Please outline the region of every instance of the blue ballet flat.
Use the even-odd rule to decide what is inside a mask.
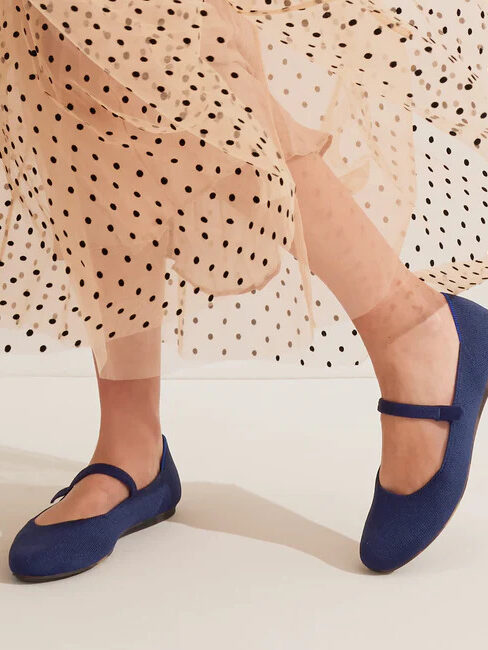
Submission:
[[[84,477],[91,474],[105,474],[121,481],[129,489],[129,496],[107,513],[97,516],[45,525],[35,524],[36,514],[16,535],[9,552],[9,563],[12,573],[21,580],[28,582],[40,582],[60,579],[86,571],[111,554],[118,539],[126,535],[167,519],[172,516],[181,497],[181,485],[177,470],[169,450],[166,438],[163,434],[163,450],[159,474],[151,483],[142,489],[138,489],[132,477],[118,466],[102,463],[94,463],[81,470],[69,485],[55,494],[50,503],[65,495]]]
[[[390,572],[406,564],[429,546],[447,524],[463,495],[466,487],[471,461],[474,440],[488,391],[488,310],[473,301],[463,297],[442,292],[448,303],[455,323],[460,344],[453,402],[449,405],[420,405],[389,401],[380,397],[377,409],[382,413],[404,417],[421,418],[450,421],[449,434],[445,453],[441,467],[425,485],[413,493],[405,495],[393,493],[381,486],[377,471],[373,500],[365,524],[360,544],[360,557],[365,566],[376,572]]]

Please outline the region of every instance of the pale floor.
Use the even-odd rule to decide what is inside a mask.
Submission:
[[[46,506],[54,491],[66,484],[89,457],[99,421],[94,381],[87,378],[1,378],[2,411],[0,438],[0,647],[4,650],[294,650],[486,648],[486,597],[488,514],[488,422],[481,420],[468,490],[460,508],[440,538],[415,561],[392,575],[378,576],[363,569],[358,558],[358,541],[369,504],[379,456],[379,415],[376,411],[377,387],[373,379],[275,380],[170,380],[164,386],[164,428],[183,481],[183,499],[174,519],[122,539],[111,557],[91,571],[68,580],[38,585],[16,583],[9,573],[6,556],[12,537],[25,520]]]

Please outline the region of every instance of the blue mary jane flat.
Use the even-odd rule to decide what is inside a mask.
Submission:
[[[113,465],[101,463],[91,464],[80,471],[69,486],[59,491],[50,502],[64,496],[84,477],[91,474],[105,474],[117,479],[126,485],[130,495],[107,513],[97,516],[45,525],[40,525],[35,522],[37,515],[27,522],[14,539],[9,552],[9,565],[12,572],[17,578],[27,582],[40,582],[61,579],[86,571],[111,554],[118,539],[123,536],[167,519],[173,515],[181,496],[181,485],[177,470],[169,450],[166,438],[163,435],[163,450],[159,474],[150,484],[141,489],[137,489],[135,482],[127,472]]]
[[[450,421],[449,434],[445,453],[441,467],[425,485],[413,493],[404,495],[394,493],[382,487],[377,472],[373,499],[365,524],[360,544],[360,557],[365,566],[377,572],[390,572],[404,565],[428,547],[444,528],[464,494],[470,468],[474,439],[487,396],[488,368],[488,310],[475,302],[459,295],[452,295],[442,292],[449,305],[456,327],[459,340],[459,352],[453,402],[449,405],[419,405],[390,401],[379,397],[378,411],[395,416]]]

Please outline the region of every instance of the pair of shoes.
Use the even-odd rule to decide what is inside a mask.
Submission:
[[[373,499],[365,524],[360,544],[360,557],[365,566],[376,572],[390,572],[404,565],[425,550],[443,530],[463,496],[469,475],[474,439],[487,396],[488,386],[488,309],[467,298],[442,292],[449,305],[459,339],[459,352],[453,402],[449,405],[418,405],[379,399],[377,411],[396,416],[450,421],[449,432],[446,449],[441,467],[429,481],[414,493],[403,495],[390,492],[381,485],[377,471]]]
[[[370,569],[379,572],[390,572],[404,565],[428,547],[444,528],[464,494],[469,473],[474,439],[488,393],[488,309],[464,297],[442,293],[449,305],[459,339],[459,350],[453,403],[449,405],[418,405],[379,399],[378,408],[379,412],[402,417],[427,418],[450,421],[446,450],[441,467],[425,485],[413,493],[404,495],[394,493],[382,488],[377,471],[373,499],[365,524],[360,545],[360,559]],[[160,473],[147,487],[138,490],[132,478],[123,470],[112,465],[100,464],[89,465],[74,478],[70,486],[58,492],[51,501],[65,496],[76,483],[89,474],[104,473],[121,481],[128,487],[130,496],[107,513],[99,516],[39,526],[32,518],[15,537],[9,555],[10,568],[17,577],[25,581],[37,582],[64,578],[90,569],[110,554],[120,537],[168,518],[173,514],[181,496],[180,480],[164,435]]]
[[[159,473],[153,481],[142,489],[138,489],[132,477],[122,469],[110,464],[94,463],[81,470],[68,487],[62,489],[52,498],[51,503],[60,497],[64,498],[76,483],[91,474],[105,474],[117,479],[128,487],[129,496],[105,514],[86,518],[39,526],[35,521],[37,515],[27,522],[15,537],[9,552],[9,565],[12,572],[19,579],[28,582],[41,582],[60,579],[86,571],[111,554],[118,539],[126,535],[167,519],[172,516],[181,497],[181,485],[177,470],[168,447],[167,438],[163,435],[163,449]]]

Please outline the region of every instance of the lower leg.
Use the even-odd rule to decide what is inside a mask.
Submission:
[[[98,441],[90,463],[107,463],[121,467],[133,477],[138,488],[144,487],[155,478],[159,470],[162,451],[162,441],[159,409],[160,391],[159,365],[160,361],[160,331],[155,329],[118,341],[116,346],[109,347],[107,361],[112,369],[124,375],[126,368],[120,367],[120,355],[128,359],[129,347],[134,349],[133,359],[138,353],[141,358],[153,357],[157,376],[134,379],[108,379],[101,377],[95,361],[100,401],[101,415]],[[117,480],[107,476],[95,474],[87,476],[70,491],[67,496],[37,518],[37,523],[46,524],[103,514],[128,497],[128,489]]]
[[[448,404],[452,402],[459,345],[456,329],[447,303],[440,293],[419,279],[404,266],[397,254],[319,155],[313,155],[292,158],[288,164],[296,182],[310,267],[325,282],[341,303],[356,327],[368,351],[378,380],[382,396],[388,399],[413,403]],[[422,486],[440,466],[444,454],[449,424],[430,420],[414,420],[381,414],[383,444],[380,479],[383,486],[399,493],[412,492]]]
[[[110,463],[120,467],[132,475],[139,489],[150,482],[155,476],[159,467],[162,446],[161,427],[159,413],[160,385],[160,376],[134,380],[113,380],[100,378],[97,373],[101,410],[101,418],[98,442],[90,462]]]

